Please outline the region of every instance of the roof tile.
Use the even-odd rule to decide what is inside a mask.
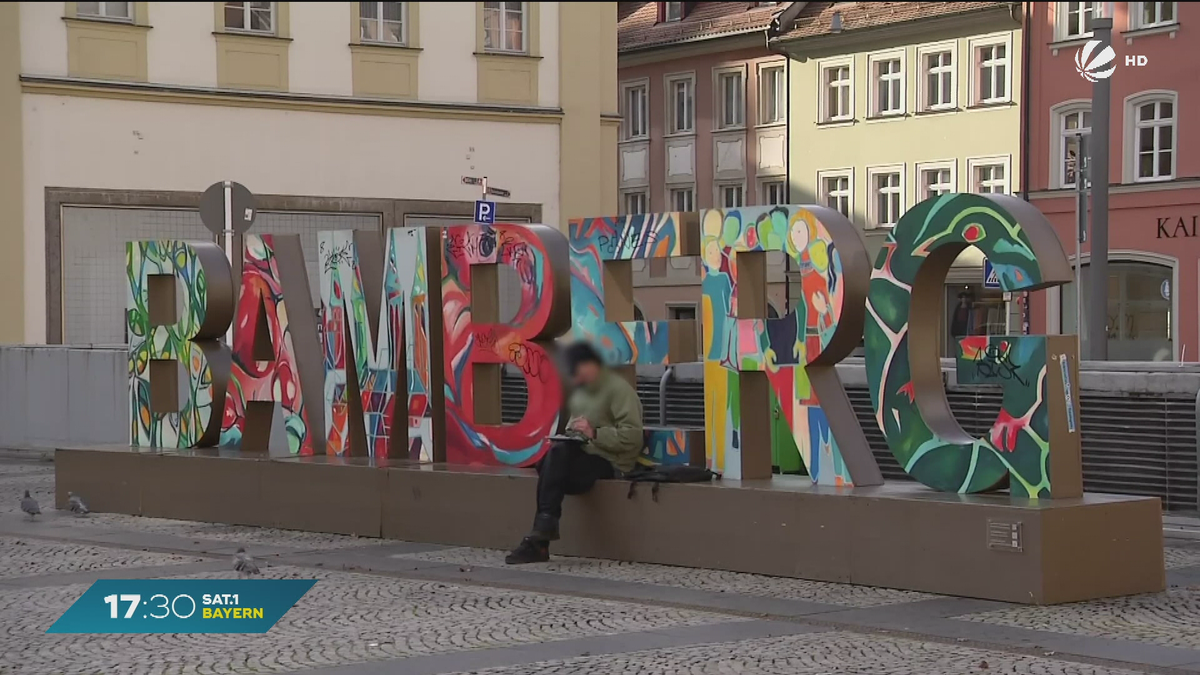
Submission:
[[[751,2],[706,2],[688,3],[694,6],[681,21],[658,22],[658,2],[621,2],[618,9],[618,51],[623,52],[701,39],[722,37],[728,35],[765,30],[770,24],[775,15],[790,3],[779,3],[775,6],[757,7]]]
[[[785,40],[829,34],[834,14],[840,13],[842,20],[842,32],[878,27],[929,18],[986,10],[1009,4],[1005,2],[811,2],[801,11],[792,28],[777,39]]]

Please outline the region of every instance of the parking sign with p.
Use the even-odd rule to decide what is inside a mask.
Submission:
[[[475,223],[488,224],[495,224],[495,219],[496,207],[495,202],[478,200],[475,202],[474,219]]]

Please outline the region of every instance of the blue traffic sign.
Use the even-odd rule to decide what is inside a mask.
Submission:
[[[489,201],[478,200],[475,202],[474,219],[475,223],[488,224],[495,224],[496,203]]]
[[[990,261],[985,258],[984,261],[984,272],[983,285],[985,289],[1000,289],[1001,285],[999,277],[996,270]]]

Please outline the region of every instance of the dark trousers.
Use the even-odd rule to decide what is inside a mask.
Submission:
[[[613,478],[615,474],[613,465],[602,457],[585,452],[580,443],[566,442],[556,442],[538,464],[537,513],[551,516],[556,519],[561,517],[562,503],[566,494],[576,495],[588,492],[597,480]]]

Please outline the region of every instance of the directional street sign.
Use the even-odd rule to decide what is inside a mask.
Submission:
[[[499,197],[507,198],[511,197],[511,192],[503,189],[491,187],[489,186],[487,189],[487,194]]]
[[[463,176],[461,180],[463,184],[470,185],[483,185],[484,178],[482,178],[467,176]]]
[[[496,207],[495,202],[479,200],[475,202],[474,219],[475,223],[488,224],[495,224],[495,219]]]

